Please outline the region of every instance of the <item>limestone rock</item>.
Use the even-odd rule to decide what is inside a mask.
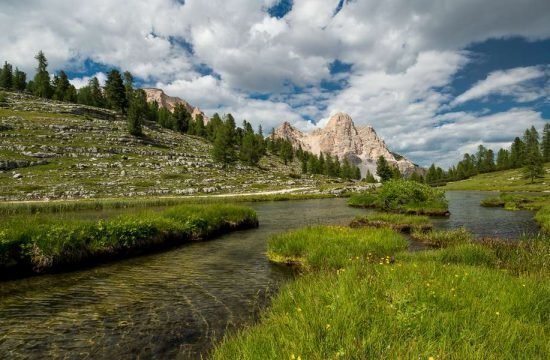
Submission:
[[[407,159],[390,151],[383,140],[377,135],[375,130],[369,126],[355,126],[351,117],[347,114],[341,112],[332,116],[325,127],[309,133],[302,133],[287,122],[284,123],[274,131],[274,137],[289,140],[295,148],[302,147],[302,149],[318,155],[322,153],[337,157],[341,160],[346,159],[360,168],[363,177],[369,169],[375,175],[377,159],[382,156],[391,164],[397,166],[402,173],[408,175],[420,168]]]
[[[202,115],[205,124],[210,120],[206,116],[203,111],[198,108],[193,106],[186,101],[178,97],[174,97],[166,95],[162,89],[152,88],[144,88],[147,97],[147,101],[150,102],[156,101],[159,105],[159,107],[163,107],[172,112],[173,112],[177,104],[182,104],[195,120],[198,115]]]

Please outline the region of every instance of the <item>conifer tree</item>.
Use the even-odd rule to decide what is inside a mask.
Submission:
[[[0,72],[0,87],[5,89],[8,90],[13,89],[14,85],[14,83],[12,65],[10,64],[6,61],[1,71]]]
[[[69,89],[71,85],[65,72],[61,70],[54,78],[52,85],[53,89],[53,99],[60,101],[66,101],[70,100],[72,94],[66,94],[70,91]]]
[[[165,107],[161,107],[158,111],[158,122],[161,127],[168,128],[172,128],[172,113],[169,112]]]
[[[294,156],[292,144],[288,141],[284,140],[281,145],[280,152],[280,156],[283,160],[285,165],[287,165],[289,161],[293,161],[293,154]],[[317,173],[319,173],[319,170],[317,170]],[[317,166],[318,168],[318,163]]]
[[[154,122],[158,122],[159,120],[159,106],[157,101],[155,100],[149,103],[148,104],[148,108],[147,119],[150,121]]]
[[[105,99],[98,79],[94,76],[93,78],[89,80],[88,85],[90,89],[90,97],[91,103],[90,105],[98,107],[104,107],[105,105]]]
[[[188,129],[191,116],[183,104],[179,103],[174,107],[172,129],[181,132],[186,133]]]
[[[142,125],[147,113],[147,106],[146,95],[143,90],[140,89],[132,92],[129,104],[127,118],[128,125],[128,129],[130,134],[136,136],[142,136]]]
[[[550,162],[550,123],[546,123],[544,127],[543,132],[541,147],[542,155],[544,161],[546,162]]]
[[[239,156],[242,161],[250,165],[257,165],[261,157],[261,155],[258,149],[259,145],[258,143],[258,139],[254,133],[254,132],[245,131],[240,148]]]
[[[234,134],[235,126],[234,119],[232,122],[229,117],[226,117],[226,121],[221,124],[214,129],[215,133],[215,138],[213,143],[212,154],[215,161],[222,163],[224,167],[229,164],[235,161],[236,155],[234,147]]]
[[[129,71],[125,71],[123,74],[123,81],[125,90],[125,94],[127,99],[131,99],[133,94],[132,94],[134,90],[133,85],[134,80],[133,76]]]
[[[52,95],[52,91],[50,83],[50,78],[49,74],[47,70],[48,63],[46,58],[43,52],[39,51],[35,58],[38,61],[38,65],[36,69],[36,73],[32,84],[32,88],[33,94],[39,97],[46,98],[50,99]]]
[[[377,161],[377,166],[376,173],[382,181],[386,181],[391,179],[393,174],[392,170],[387,161],[383,156],[380,156]]]
[[[523,164],[523,157],[524,153],[525,145],[522,140],[518,137],[516,137],[513,142],[511,147],[510,156],[510,166],[513,168],[518,168],[522,166]]]
[[[510,166],[510,158],[509,160],[510,155],[509,151],[501,148],[498,152],[497,154],[496,169],[499,170],[505,170],[509,168]]]
[[[206,130],[203,117],[201,114],[197,114],[199,115],[196,115],[194,123],[194,129],[195,135],[202,137],[205,137],[206,135]]]
[[[14,73],[13,85],[13,89],[19,91],[23,91],[25,90],[27,85],[26,78],[26,73],[16,68],[16,69]]]
[[[126,112],[128,105],[128,100],[126,96],[126,89],[125,87],[119,71],[113,68],[109,73],[105,85],[105,99],[107,104],[109,108],[124,113]]]

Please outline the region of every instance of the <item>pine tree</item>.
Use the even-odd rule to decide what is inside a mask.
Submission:
[[[258,149],[259,145],[258,144],[258,139],[254,133],[254,132],[245,131],[240,148],[239,156],[242,161],[250,165],[257,165],[261,157],[261,155]]]
[[[181,132],[186,133],[188,129],[191,116],[183,104],[179,103],[174,107],[173,118],[173,130]]]
[[[169,112],[165,107],[161,107],[158,111],[158,122],[161,127],[171,129],[172,127],[172,113]]]
[[[126,112],[128,105],[128,100],[126,96],[126,90],[119,71],[113,68],[109,73],[105,85],[105,96],[106,102],[109,108],[124,113]]]
[[[0,72],[0,87],[9,90],[14,88],[14,81],[13,74],[12,65],[7,62],[5,62],[3,67],[1,71]]]
[[[16,68],[16,69],[14,73],[13,85],[13,89],[19,91],[23,91],[25,90],[27,85],[26,78],[26,73]]]
[[[123,74],[123,81],[125,90],[125,94],[127,99],[131,99],[134,91],[133,84],[134,80],[133,76],[129,71],[125,71]]]
[[[497,158],[496,165],[497,170],[505,170],[509,168],[510,166],[510,154],[508,150],[504,149],[501,148],[498,152],[497,154]]]
[[[128,128],[130,134],[136,136],[142,136],[142,125],[147,113],[147,106],[146,95],[144,91],[140,89],[132,92],[129,105],[128,112],[127,116]]]
[[[383,156],[380,156],[377,161],[377,166],[376,173],[382,181],[386,181],[391,179],[393,175],[392,170],[387,161]]]
[[[286,166],[290,160],[291,162],[293,159],[294,154],[292,145],[289,141],[285,140],[284,140],[281,145],[280,152],[280,156],[284,162]],[[318,168],[316,173],[320,173],[319,172]]]
[[[511,146],[510,157],[510,166],[513,168],[518,168],[522,166],[523,165],[523,161],[525,146],[524,142],[518,137],[517,136]]]
[[[550,123],[546,123],[543,130],[541,148],[543,159],[546,162],[550,162]]]
[[[39,51],[35,58],[38,62],[38,65],[36,69],[36,73],[32,85],[33,94],[39,97],[46,98],[51,98],[52,94],[52,89],[50,83],[50,78],[49,74],[47,70],[48,63],[46,58],[43,52]]]
[[[54,77],[53,86],[53,99],[60,101],[68,101],[68,98],[71,98],[69,93],[66,100],[67,93],[71,85],[65,72],[61,71]]]
[[[88,85],[90,88],[90,93],[91,105],[93,106],[100,107],[104,107],[105,105],[105,99],[98,79],[94,76],[89,82]]]
[[[525,177],[531,180],[531,183],[533,183],[535,178],[542,177],[544,176],[544,161],[542,156],[539,150],[534,148],[530,148],[526,150],[524,162],[525,166],[523,171]]]
[[[201,114],[197,114],[199,115],[196,115],[194,123],[195,135],[202,137],[206,137],[206,130],[203,117]]]
[[[148,104],[147,120],[154,122],[158,122],[159,120],[159,106],[157,101],[155,100],[149,103]]]
[[[215,113],[207,124],[206,127],[206,137],[209,141],[214,142],[216,137],[217,128],[223,125],[223,122],[217,113]]]
[[[544,175],[544,160],[540,151],[539,137],[538,133],[533,125],[531,128],[526,130],[524,136],[524,140],[525,146],[523,163],[525,167],[524,172],[525,177],[530,179],[532,184],[535,178],[540,177]]]
[[[234,147],[234,131],[235,123],[226,118],[225,122],[215,128],[215,138],[213,143],[212,154],[215,161],[222,163],[225,167],[226,165],[235,161],[236,155]]]

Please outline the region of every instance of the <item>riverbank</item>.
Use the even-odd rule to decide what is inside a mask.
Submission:
[[[550,286],[549,239],[544,237],[512,243],[496,241],[472,242],[470,237],[464,236],[461,241],[447,241],[441,232],[428,239],[442,248],[434,251],[404,252],[404,241],[399,234],[386,229],[315,227],[290,232],[273,237],[268,246],[268,255],[273,262],[297,264],[306,274],[284,287],[257,324],[226,338],[216,349],[214,359],[349,358],[455,358],[466,359],[489,358],[547,358],[550,354]]]
[[[255,211],[247,207],[232,205],[213,204],[189,205],[176,206],[160,211],[146,210],[99,220],[80,219],[69,216],[39,215],[32,216],[26,215],[8,217],[0,225],[0,268],[2,277],[13,277],[78,267],[115,258],[131,256],[149,250],[176,245],[195,240],[205,240],[224,233],[236,230],[257,227],[258,223]]]
[[[314,192],[296,192],[305,190],[301,188],[296,189],[292,188],[283,190],[243,194],[225,194],[205,196],[192,196],[141,198],[116,198],[94,199],[63,200],[47,201],[26,201],[0,202],[0,215],[30,214],[43,213],[60,213],[87,210],[97,211],[111,209],[150,208],[172,206],[182,204],[212,204],[232,202],[286,201],[295,200],[299,200],[322,199],[340,197],[348,197],[350,193],[344,192],[336,194],[329,192],[322,193]]]

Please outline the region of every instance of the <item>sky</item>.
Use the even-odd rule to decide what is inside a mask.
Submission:
[[[546,0],[293,0],[155,0],[139,1],[89,0],[82,2],[67,0],[1,0],[0,8],[0,61],[7,61],[33,76],[36,67],[35,54],[42,49],[49,60],[49,72],[65,70],[76,87],[84,86],[92,75],[104,81],[109,70],[115,68],[132,72],[139,86],[162,88],[167,94],[180,97],[205,111],[206,115],[232,113],[239,122],[245,120],[268,131],[286,121],[306,132],[326,124],[331,114],[342,111],[350,114],[356,124],[373,126],[391,149],[424,166],[434,163],[445,168],[457,162],[465,152],[474,153],[479,143],[495,150],[506,146],[532,124],[540,130],[550,119],[550,1]]]

